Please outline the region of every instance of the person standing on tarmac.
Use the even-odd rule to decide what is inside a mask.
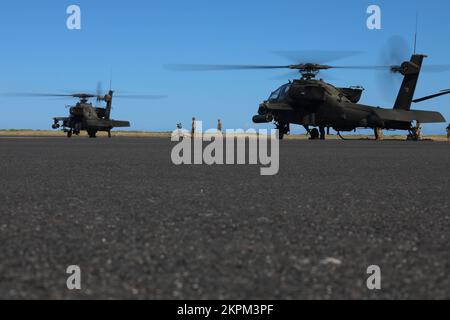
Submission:
[[[192,138],[194,138],[196,133],[197,127],[196,119],[194,116],[192,119],[192,129],[191,134]]]
[[[416,137],[415,137],[417,141],[421,141],[423,138],[422,130],[422,126],[420,122],[418,120],[416,123]]]
[[[375,128],[374,130],[375,136],[375,140],[380,141],[382,141],[384,138],[383,134],[383,130],[380,128]]]
[[[447,140],[450,141],[450,123],[446,129],[447,131]]]
[[[217,129],[218,133],[222,133],[223,128],[222,123],[222,122],[219,118],[218,123]]]

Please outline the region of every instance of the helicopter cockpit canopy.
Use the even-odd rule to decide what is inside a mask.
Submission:
[[[291,87],[291,84],[285,84],[271,94],[268,100],[270,102],[278,102],[286,100],[289,96],[289,91]]]

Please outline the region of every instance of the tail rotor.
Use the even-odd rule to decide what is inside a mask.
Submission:
[[[402,36],[394,36],[389,39],[387,44],[382,50],[380,54],[379,61],[380,65],[390,66],[389,70],[383,70],[377,73],[377,79],[378,85],[385,99],[391,102],[396,95],[402,80],[402,76],[400,73],[402,63],[409,60],[410,52],[407,42]]]

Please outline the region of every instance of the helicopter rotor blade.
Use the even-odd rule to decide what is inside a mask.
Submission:
[[[237,70],[256,70],[279,69],[296,69],[297,66],[310,65],[318,65],[354,56],[363,53],[359,51],[334,51],[307,50],[303,51],[275,51],[274,53],[288,59],[295,64],[289,65],[233,65],[211,64],[173,64],[165,65],[166,68],[172,71],[214,71]]]
[[[79,93],[75,94],[63,94],[41,93],[8,93],[2,94],[3,96],[16,97],[32,97],[65,98],[77,98],[84,99],[97,98],[98,101],[103,101],[105,98],[103,94],[97,94],[102,91],[100,91],[99,89],[96,94]],[[151,100],[158,99],[163,99],[168,97],[165,95],[125,95],[119,94],[114,98],[131,99]]]
[[[73,97],[73,94],[61,94],[43,93],[20,93],[15,92],[11,93],[7,93],[3,94],[4,96],[17,97]]]
[[[191,64],[170,64],[165,66],[167,70],[174,71],[179,71],[183,72],[188,71],[211,71],[244,70],[253,70],[276,69],[289,69],[289,66],[281,66],[259,65],[213,65]]]
[[[377,73],[377,81],[379,89],[383,95],[384,99],[391,102],[397,93],[397,91],[400,87],[400,82],[402,78],[398,73],[393,72],[393,68],[398,67],[405,61],[409,60],[411,50],[408,45],[407,41],[402,36],[392,36],[384,47],[380,52],[379,59],[380,65],[392,66],[384,72]],[[379,69],[380,71],[384,71],[383,69]]]
[[[95,94],[87,93],[62,94],[44,93],[7,93],[3,95],[5,96],[12,97],[29,97],[50,98],[76,98],[81,100],[95,98],[96,96]]]
[[[441,65],[425,65],[422,67],[422,71],[429,73],[438,73],[448,71],[450,71],[450,64],[443,64]]]
[[[391,70],[393,66],[389,65],[376,65],[372,66],[330,66],[330,69],[339,69],[358,70],[376,70],[387,71]]]
[[[304,50],[302,51],[274,51],[275,54],[280,56],[294,63],[302,63],[308,61],[309,63],[322,64],[328,63],[362,54],[362,52],[358,51],[335,51],[313,50]]]
[[[429,100],[445,95],[450,94],[450,89],[446,89],[448,90],[443,90],[439,93],[428,96],[421,98],[413,100],[414,103],[418,103]]]
[[[102,96],[104,93],[102,83],[100,80],[97,84],[97,91],[96,89],[97,96]]]
[[[280,69],[303,70],[321,70],[336,69],[375,70],[391,70],[392,66],[388,65],[382,66],[337,66],[323,65],[312,63],[303,63],[305,64],[292,65],[280,66],[258,65],[212,65],[190,64],[166,65],[166,69],[173,71],[179,71],[183,72],[190,71],[221,71],[244,70],[257,70]]]
[[[403,36],[392,36],[388,41],[387,45],[382,53],[382,58],[385,64],[396,66],[400,66],[404,61],[408,61],[412,53],[412,50]]]
[[[394,36],[389,39],[387,43],[380,53],[380,64],[392,66],[389,72],[382,72],[378,73],[377,78],[378,85],[385,99],[391,101],[397,94],[403,77],[394,69],[399,67],[404,62],[409,60],[413,52],[411,47],[403,37],[399,36]],[[426,73],[436,73],[448,71],[450,70],[450,65],[448,64],[434,65],[424,64],[420,70]]]
[[[119,94],[114,96],[115,98],[124,99],[128,99],[145,100],[155,100],[168,98],[168,96],[162,95],[123,95]]]
[[[98,106],[99,108],[100,102],[104,100],[103,92],[102,83],[101,81],[98,81],[97,86],[96,94],[97,96],[97,100],[96,98],[97,104],[97,108]]]

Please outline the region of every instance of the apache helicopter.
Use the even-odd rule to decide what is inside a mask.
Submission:
[[[103,131],[108,133],[108,137],[111,138],[111,131],[113,128],[124,127],[131,127],[130,122],[126,121],[120,121],[112,120],[111,117],[112,103],[114,91],[110,90],[105,96],[98,96],[86,93],[67,95],[55,95],[58,96],[66,96],[81,99],[75,106],[69,106],[70,117],[57,117],[53,118],[54,122],[52,128],[56,130],[62,127],[63,131],[67,133],[67,137],[71,138],[73,134],[79,135],[82,130],[86,130],[90,138],[95,138],[98,131]],[[98,102],[103,101],[107,104],[105,108],[95,107],[88,100],[92,98],[96,98]]]
[[[68,97],[80,99],[74,106],[68,106],[70,114],[68,117],[54,117],[53,122],[52,129],[56,130],[62,128],[69,139],[74,135],[78,135],[83,131],[87,131],[90,138],[96,138],[97,132],[107,132],[110,139],[111,137],[111,130],[115,128],[121,128],[130,127],[130,122],[126,121],[119,121],[111,119],[112,106],[114,91],[110,89],[107,94],[103,95],[100,82],[97,89],[97,94],[86,93],[64,94],[24,94],[27,96],[50,97]],[[120,95],[115,98],[144,99],[157,99],[164,98],[164,96],[138,95]],[[107,106],[103,107],[94,106],[89,100],[91,99],[96,99],[98,103],[105,102]]]
[[[258,114],[253,117],[253,122],[257,124],[274,123],[279,131],[280,140],[290,132],[290,124],[302,125],[313,139],[326,139],[326,132],[330,133],[331,128],[338,132],[341,137],[341,132],[354,131],[360,128],[369,128],[374,129],[376,136],[379,129],[394,130],[406,130],[413,134],[415,129],[413,125],[414,121],[421,123],[438,123],[445,122],[444,117],[438,112],[415,110],[411,110],[414,95],[425,55],[413,53],[410,61],[405,61],[401,65],[379,66],[333,66],[321,63],[300,63],[282,66],[258,65],[169,65],[168,68],[177,71],[243,70],[290,69],[300,73],[301,78],[285,84],[272,93],[268,99],[260,104]],[[387,70],[394,74],[401,74],[404,79],[392,110],[375,106],[370,106],[359,103],[365,88],[359,87],[353,87],[341,88],[316,78],[319,72],[333,69],[351,69],[362,70],[366,69]],[[449,70],[449,66],[441,65],[438,71]]]

